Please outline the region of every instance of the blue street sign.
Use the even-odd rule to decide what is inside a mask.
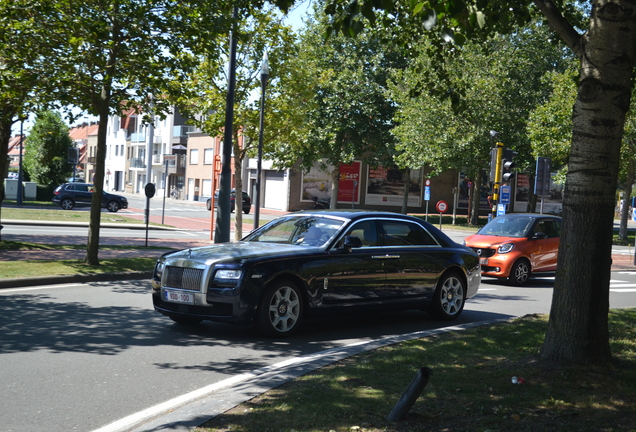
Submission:
[[[430,199],[430,186],[425,186],[425,201],[429,201]]]
[[[498,204],[497,207],[497,216],[501,216],[506,214],[506,205],[504,204]]]
[[[500,187],[500,196],[501,194],[500,200],[500,204],[504,204],[508,205],[510,204],[511,192],[511,187],[509,186],[505,186],[505,185]]]

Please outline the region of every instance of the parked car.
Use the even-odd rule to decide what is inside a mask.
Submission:
[[[494,218],[474,235],[468,236],[463,243],[477,252],[480,257],[482,275],[504,279],[517,286],[525,285],[532,275],[549,272],[554,272],[556,268],[561,229],[561,217],[536,214],[508,214]]]
[[[77,206],[90,206],[92,201],[93,185],[88,183],[71,182],[73,183],[65,183],[59,186],[54,190],[52,202],[65,210],[70,210]],[[122,196],[105,192],[102,192],[102,196],[101,207],[106,209],[111,212],[116,212],[120,209],[125,209],[129,206],[126,198]]]
[[[244,190],[242,193],[242,210],[245,214],[249,214],[251,209],[251,197]],[[234,213],[236,196],[236,192],[233,188],[230,193],[230,211]],[[215,208],[218,208],[218,203],[219,193],[220,192],[216,191],[214,196],[215,202]],[[206,204],[207,210],[211,211],[211,198],[208,198]]]
[[[154,309],[180,324],[197,324],[204,320],[232,323],[249,323],[268,336],[286,336],[294,332],[306,317],[361,311],[374,312],[413,309],[428,311],[433,317],[443,320],[454,320],[461,314],[466,300],[477,294],[481,273],[478,255],[470,249],[456,243],[432,225],[418,218],[387,212],[370,212],[350,210],[324,211],[311,210],[287,215],[273,220],[244,237],[240,242],[219,244],[170,252],[161,256],[155,266],[152,279]]]

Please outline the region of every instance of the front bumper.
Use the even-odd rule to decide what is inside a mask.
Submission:
[[[152,296],[154,309],[158,312],[168,316],[177,316],[194,318],[219,322],[238,323],[249,323],[253,321],[256,309],[256,305],[248,303],[242,302],[240,294],[241,288],[219,290],[217,289],[209,288],[207,293],[192,291],[186,291],[194,296],[194,300],[193,304],[183,304],[166,301],[164,293],[166,291],[160,286],[160,282],[153,279],[152,282],[153,291]],[[166,288],[173,291],[180,291],[170,288]]]

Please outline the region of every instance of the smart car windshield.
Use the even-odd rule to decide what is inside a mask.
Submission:
[[[519,238],[526,237],[533,223],[533,219],[529,217],[518,217],[504,218],[500,217],[492,220],[478,231],[478,234],[485,235],[489,235],[507,237],[515,237]]]
[[[271,222],[262,228],[246,236],[243,240],[250,242],[264,242],[284,244],[290,244],[302,246],[322,246],[332,239],[341,226],[344,224],[344,221],[330,218],[311,216],[292,216],[285,218],[281,218]]]

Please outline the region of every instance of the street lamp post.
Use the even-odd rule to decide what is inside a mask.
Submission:
[[[257,170],[256,179],[255,204],[254,223],[254,229],[259,228],[260,203],[261,189],[262,163],[264,118],[265,96],[266,87],[269,74],[268,61],[268,56],[266,51],[263,57],[263,61],[261,67],[261,94],[260,117],[260,124],[258,148]]]

